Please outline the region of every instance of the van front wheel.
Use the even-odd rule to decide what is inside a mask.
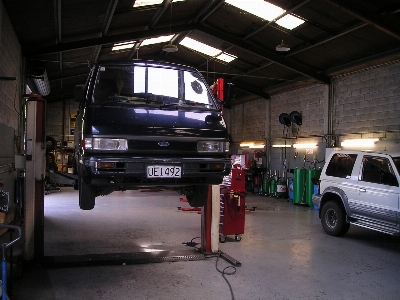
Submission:
[[[94,208],[95,204],[96,191],[94,187],[85,183],[83,179],[82,171],[80,166],[80,168],[78,177],[79,195],[79,203],[80,209],[85,210],[91,210]]]
[[[197,186],[193,186],[191,190],[192,192],[188,194],[186,194],[186,198],[188,202],[191,207],[202,207],[206,204],[208,196],[208,190],[209,186],[207,185],[195,185]]]

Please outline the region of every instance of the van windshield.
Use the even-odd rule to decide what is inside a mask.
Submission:
[[[96,75],[92,103],[127,102],[137,104],[147,104],[180,105],[184,104],[209,108],[216,108],[212,97],[200,73],[170,68],[165,68],[157,66],[137,65],[130,66],[100,66]]]

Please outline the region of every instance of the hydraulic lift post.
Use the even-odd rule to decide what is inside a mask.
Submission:
[[[218,253],[219,249],[219,218],[220,210],[219,206],[220,202],[220,185],[210,185],[209,187],[208,196],[206,204],[202,209],[201,218],[201,245],[200,249],[202,253],[207,254],[214,254]]]

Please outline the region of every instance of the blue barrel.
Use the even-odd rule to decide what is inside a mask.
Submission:
[[[294,184],[293,180],[290,180],[289,183],[289,200],[293,200],[293,198]]]

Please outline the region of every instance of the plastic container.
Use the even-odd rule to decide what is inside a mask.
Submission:
[[[302,168],[297,168],[294,170],[293,189],[293,204],[306,204],[305,190],[306,169]]]

